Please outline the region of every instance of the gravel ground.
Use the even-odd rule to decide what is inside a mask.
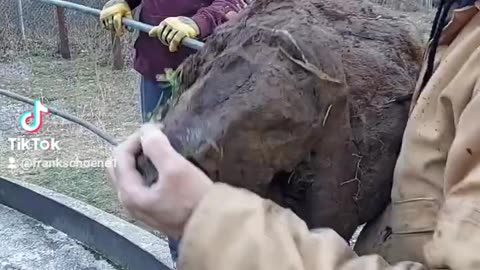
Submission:
[[[5,140],[9,130],[15,130],[18,123],[15,118],[11,116],[19,115],[30,108],[30,106],[25,104],[19,104],[11,100],[4,97],[0,96],[0,138],[1,142],[7,141]],[[20,84],[27,82],[32,79],[32,74],[30,70],[27,65],[18,63],[0,63],[0,88],[7,90],[8,82],[13,80],[17,83]]]
[[[98,255],[86,249],[63,233],[58,231],[51,227],[46,226],[33,219],[5,206],[0,205],[0,270],[36,270],[40,269],[45,270],[69,269],[74,270],[112,270],[121,269],[115,267]]]

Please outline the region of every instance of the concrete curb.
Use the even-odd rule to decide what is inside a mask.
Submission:
[[[0,177],[0,203],[17,210],[61,231],[92,249],[97,251],[117,265],[134,270],[166,269],[172,268],[172,263],[167,242],[148,232],[128,222],[75,199],[35,185]]]

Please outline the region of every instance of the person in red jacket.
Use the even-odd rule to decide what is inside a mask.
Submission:
[[[183,60],[195,51],[179,45],[185,37],[197,39],[202,39],[210,35],[216,27],[237,15],[241,10],[247,7],[247,0],[176,0],[172,1],[164,0],[110,0],[104,5],[100,17],[101,24],[107,29],[113,31],[120,37],[124,34],[123,18],[132,18],[132,10],[141,5],[140,16],[140,22],[155,26],[148,34],[141,32],[134,45],[136,52],[134,67],[141,75],[140,95],[141,101],[141,113],[143,122],[149,121],[149,115],[155,109],[158,104],[164,104],[171,95],[171,91],[167,85],[158,82],[158,78],[167,68],[176,69]],[[177,256],[177,241],[169,239],[169,244],[172,254],[172,258],[175,263]]]
[[[237,14],[248,5],[246,0],[177,0],[173,1],[161,0],[110,0],[104,6],[100,16],[101,23],[106,29],[114,31],[121,37],[124,33],[124,27],[122,23],[122,18],[132,18],[132,10],[141,5],[140,16],[140,21],[147,24],[156,26],[149,34],[141,32],[134,45],[136,52],[134,67],[142,76],[140,90],[142,117],[144,122],[148,120],[148,114],[153,111],[159,101],[165,103],[170,94],[168,87],[157,82],[159,75],[163,74],[166,68],[176,69],[183,60],[195,51],[180,45],[184,37],[202,39],[210,35],[216,27]]]

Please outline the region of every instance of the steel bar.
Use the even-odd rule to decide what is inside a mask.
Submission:
[[[67,120],[78,124],[84,127],[89,130],[103,139],[107,142],[114,146],[116,146],[118,143],[114,138],[107,134],[102,131],[98,128],[92,124],[85,121],[77,117],[52,108],[48,107],[51,113]],[[5,96],[34,106],[34,100],[12,92],[0,88],[0,95]]]
[[[94,16],[100,16],[101,10],[70,2],[61,0],[39,0],[42,2],[62,7],[79,11]],[[134,20],[124,18],[122,21],[124,25],[140,31],[148,33],[153,27],[153,26]],[[186,38],[182,40],[182,45],[191,49],[200,50],[204,46],[203,42],[190,38]]]

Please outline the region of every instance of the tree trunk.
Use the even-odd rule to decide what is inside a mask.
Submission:
[[[58,22],[59,40],[59,44],[58,48],[59,52],[64,59],[71,59],[71,55],[69,45],[68,33],[66,23],[64,11],[64,7],[58,7],[57,5],[56,9],[56,13]]]
[[[113,43],[112,52],[112,69],[115,70],[122,70],[124,66],[122,51],[122,44],[121,39],[112,32],[112,45]]]

